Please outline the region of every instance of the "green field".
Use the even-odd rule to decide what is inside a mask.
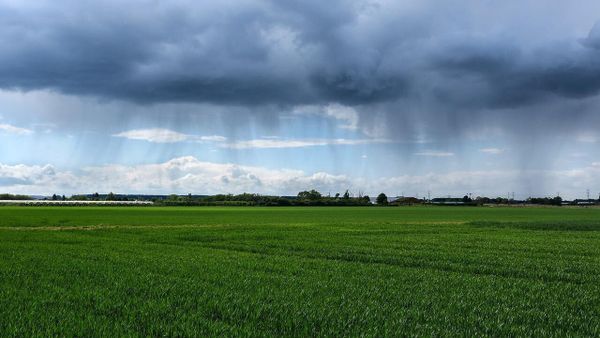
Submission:
[[[0,207],[0,336],[222,336],[389,336],[404,335],[427,336],[441,335],[478,336],[600,336],[600,208],[497,208],[453,207],[329,208],[220,208],[89,207]]]

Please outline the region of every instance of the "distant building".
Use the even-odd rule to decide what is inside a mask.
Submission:
[[[598,200],[590,199],[577,199],[572,202],[576,205],[580,205],[583,206],[590,205],[594,205],[599,204]]]
[[[430,202],[431,204],[446,205],[464,205],[465,201],[461,198],[432,198]]]

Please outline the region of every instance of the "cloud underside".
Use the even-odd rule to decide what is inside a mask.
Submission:
[[[561,195],[572,198],[580,196],[591,183],[600,181],[600,165],[595,163],[583,168],[570,170],[494,171],[457,171],[438,174],[406,175],[369,180],[320,172],[311,174],[297,170],[264,168],[223,163],[204,162],[192,157],[181,157],[162,163],[130,166],[112,165],[89,167],[76,172],[58,170],[52,166],[0,165],[0,189],[17,193],[38,194],[108,192],[161,194],[174,193],[208,194],[254,192],[279,195],[295,195],[298,191],[315,188],[322,192],[363,191],[373,195],[382,191],[392,196],[401,193],[408,195],[424,194],[429,190],[435,195],[453,194],[459,196],[468,192],[491,196],[504,195],[509,191],[515,191],[522,199],[532,193],[529,189],[537,189],[536,183],[545,181],[550,184],[543,185],[548,191],[539,191],[535,194],[555,194],[557,186],[561,188]]]
[[[575,32],[569,21],[560,26],[553,20],[544,21],[545,6],[533,4],[519,7],[526,13],[537,14],[533,20],[519,21],[509,15],[510,3],[496,8],[436,1],[411,1],[399,3],[388,1],[256,1],[199,3],[186,1],[152,6],[146,1],[84,3],[65,0],[33,5],[17,2],[0,3],[0,45],[9,47],[0,49],[0,88],[25,90],[50,89],[77,95],[81,94],[143,102],[210,102],[247,105],[274,104],[292,105],[336,102],[345,105],[372,104],[419,98],[458,106],[469,105],[492,108],[521,106],[543,101],[550,97],[578,98],[596,95],[600,87],[600,28],[588,23],[587,32]],[[592,1],[580,6],[582,15],[600,7]],[[563,28],[566,32],[555,39],[544,36],[559,29],[551,25]],[[575,4],[557,6],[573,12]],[[493,23],[507,28],[493,30]],[[347,126],[354,127],[354,120],[349,120]]]

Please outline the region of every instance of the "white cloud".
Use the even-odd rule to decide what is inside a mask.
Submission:
[[[173,159],[164,163],[129,166],[119,165],[96,166],[84,168],[76,174],[68,171],[58,172],[51,166],[30,166],[20,165],[14,166],[0,165],[0,190],[16,193],[47,194],[55,192],[66,193],[100,192],[161,193],[185,193],[190,192],[206,194],[229,193],[256,192],[274,194],[294,193],[312,187],[325,191],[335,187],[351,187],[351,181],[344,175],[334,175],[322,172],[307,174],[300,170],[280,169],[273,169],[225,163],[202,162],[192,156]]]
[[[354,145],[384,143],[388,143],[392,141],[385,139],[345,139],[341,138],[337,139],[281,139],[276,136],[269,136],[258,139],[244,140],[227,143],[228,138],[218,135],[202,136],[186,134],[167,129],[156,128],[150,129],[137,129],[122,132],[111,136],[125,138],[135,140],[139,140],[156,143],[205,142],[214,142],[221,143],[220,146],[224,148],[239,149],[264,148],[293,148],[334,145]]]
[[[504,153],[504,149],[496,148],[483,148],[478,150],[480,151],[480,152],[493,155],[498,155]]]
[[[222,147],[237,149],[266,148],[295,148],[319,146],[340,145],[359,145],[366,144],[387,143],[391,140],[381,139],[254,139],[252,140],[248,140],[222,144]]]
[[[33,130],[18,127],[8,124],[0,124],[0,132],[4,132],[19,135],[28,135],[33,134]]]
[[[125,131],[111,136],[125,138],[135,140],[139,140],[156,143],[175,143],[188,141],[205,142],[223,142],[227,140],[227,138],[219,135],[203,136],[191,135],[177,132],[172,130],[160,128],[153,128],[149,129],[138,129]]]
[[[9,178],[22,181],[36,181],[43,177],[53,176],[56,173],[54,167],[51,165],[37,166],[39,165],[29,166],[21,164],[12,166],[0,164],[0,178]]]
[[[228,139],[226,137],[217,135],[214,135],[210,136],[201,136],[200,135],[199,140],[203,141],[214,142],[224,142]]]
[[[255,192],[264,194],[287,195],[314,188],[324,193],[362,190],[372,196],[382,191],[391,196],[399,194],[424,196],[429,189],[433,196],[461,196],[469,192],[475,195],[502,196],[514,191],[518,197],[553,195],[558,191],[566,198],[584,197],[586,189],[600,185],[600,163],[594,163],[587,167],[569,170],[519,170],[459,171],[413,175],[402,175],[373,179],[359,178],[322,172],[311,173],[290,169],[274,169],[225,163],[204,162],[190,156],[173,159],[162,163],[127,166],[123,165],[110,165],[87,167],[76,172],[59,170],[51,165],[0,165],[0,192],[34,194],[107,192],[164,194],[175,193],[184,194],[189,192],[204,194]]]
[[[340,128],[354,130],[358,129],[359,118],[359,114],[354,108],[345,106],[338,104],[330,104],[324,108],[324,112],[327,117],[330,117],[343,122],[340,126]]]
[[[419,156],[436,157],[451,157],[455,155],[453,152],[449,152],[433,151],[425,151],[423,152],[418,152],[413,155]]]
[[[166,129],[158,128],[154,128],[150,129],[139,129],[131,130],[112,135],[115,137],[120,137],[135,140],[141,140],[156,143],[174,143],[189,140],[190,136],[185,134]]]

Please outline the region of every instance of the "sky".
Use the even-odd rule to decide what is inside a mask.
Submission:
[[[600,1],[524,0],[488,1],[412,0],[296,1],[223,0],[215,2],[170,1],[0,0],[0,193],[49,194],[103,193],[202,194],[253,192],[288,196],[310,188],[333,194],[349,189],[352,194],[423,196],[508,196],[560,196],[570,198],[598,197],[600,187]]]

